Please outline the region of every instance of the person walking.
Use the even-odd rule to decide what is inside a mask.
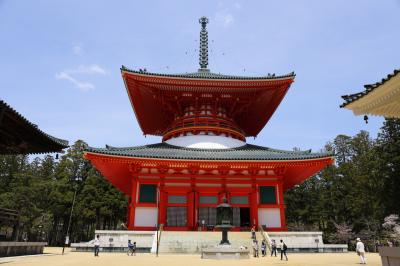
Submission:
[[[264,239],[261,244],[262,257],[264,257],[266,254],[266,243]]]
[[[287,249],[287,246],[281,238],[280,242],[279,247],[280,248],[281,260],[283,260],[283,254],[285,257],[287,262],[288,260],[288,258],[286,253]]]
[[[256,235],[255,228],[254,225],[251,229],[251,238],[254,240],[256,240]]]
[[[275,257],[277,257],[277,245],[275,240],[273,239],[271,242],[271,257],[272,257],[274,253]]]
[[[133,251],[134,253],[133,248],[133,244],[130,239],[129,241],[128,239],[128,250],[127,254],[129,257],[129,255],[133,256]]]
[[[264,240],[262,240],[261,244],[261,248],[262,256],[264,257],[266,254],[266,241]]]
[[[365,248],[363,243],[360,238],[357,238],[356,241],[357,241],[356,248],[357,255],[360,257],[361,264],[366,264],[365,252]]]
[[[136,256],[136,242],[134,242],[133,245],[132,249],[133,251],[133,255]]]
[[[253,248],[253,256],[255,257],[259,257],[259,250],[258,241],[254,239],[253,242],[252,246]]]
[[[94,256],[98,256],[97,257],[99,256],[100,242],[100,238],[99,240],[100,236],[98,235],[97,235],[94,240]]]

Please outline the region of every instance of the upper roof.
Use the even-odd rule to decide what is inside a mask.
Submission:
[[[342,108],[360,99],[369,94],[389,81],[400,73],[400,69],[395,69],[392,74],[388,74],[387,77],[382,79],[382,80],[372,84],[368,84],[364,85],[365,90],[357,93],[346,95],[341,96],[345,101],[340,107]]]
[[[174,74],[151,73],[144,69],[135,70],[129,69],[124,66],[121,67],[122,76],[134,111],[139,124],[144,134],[163,136],[167,132],[175,118],[182,117],[184,108],[198,106],[213,105],[215,109],[220,107],[227,111],[227,116],[234,121],[246,137],[257,136],[269,120],[284,97],[295,76],[294,72],[280,76],[273,74],[268,74],[260,76],[249,76],[227,75],[211,72],[208,68],[208,34],[206,26],[209,21],[206,17],[201,17],[199,21],[201,25],[199,55],[199,68],[197,72]]]
[[[106,148],[97,148],[89,147],[85,149],[85,152],[108,155],[129,157],[144,158],[171,159],[192,160],[236,160],[240,161],[245,160],[266,161],[287,160],[302,160],[324,158],[333,156],[333,154],[329,152],[321,153],[312,153],[311,150],[303,151],[287,151],[274,149],[248,144],[236,148],[222,149],[203,149],[179,147],[162,142],[162,143],[132,147],[125,147],[119,148],[106,145]]]
[[[210,72],[208,69],[200,69],[196,72],[176,74],[168,74],[149,72],[145,70],[138,70],[140,71],[130,69],[122,65],[121,72],[127,72],[131,73],[151,76],[162,77],[178,78],[193,79],[205,79],[228,80],[273,80],[286,79],[291,78],[292,80],[295,76],[294,72],[289,73],[285,75],[275,76],[277,75],[268,73],[268,74],[264,76],[248,76],[232,75],[228,75],[217,73]]]
[[[2,100],[0,98],[0,154],[23,154],[36,153],[59,152],[68,147],[68,141],[53,137],[39,129],[37,125],[33,124]]]
[[[216,103],[230,111],[228,116],[235,121],[246,137],[257,136],[276,110],[294,80],[295,74],[291,73],[283,76],[268,75],[263,77],[248,77],[221,75],[201,70],[197,73],[177,74],[162,74],[137,71],[121,68],[123,79],[134,111],[139,124],[144,134],[162,136],[177,116],[183,116],[182,111],[185,106]]]

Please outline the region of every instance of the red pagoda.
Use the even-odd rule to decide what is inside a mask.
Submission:
[[[212,228],[216,222],[216,207],[225,197],[233,207],[234,225],[237,230],[261,225],[271,231],[286,231],[285,216],[284,191],[302,182],[333,162],[333,155],[324,153],[311,153],[311,151],[286,151],[246,144],[246,137],[255,137],[267,123],[282,100],[295,78],[294,73],[281,76],[270,75],[257,77],[232,76],[213,73],[208,70],[208,34],[206,28],[207,18],[203,17],[199,19],[201,24],[200,41],[200,68],[196,73],[174,74],[151,73],[144,70],[135,71],[122,66],[121,70],[126,89],[139,124],[144,134],[162,136],[162,142],[150,145],[120,148],[108,146],[104,148],[86,148],[85,157],[118,189],[129,197],[127,224],[129,230],[154,230],[157,224],[164,224],[164,230],[197,230],[201,228]]]

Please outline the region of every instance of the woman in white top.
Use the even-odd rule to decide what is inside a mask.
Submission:
[[[101,236],[97,235],[94,240],[93,242],[94,244],[94,256],[99,256],[100,243],[100,239],[99,239],[100,237]]]
[[[363,243],[361,242],[360,238],[357,238],[356,251],[358,255],[360,258],[361,264],[366,264],[365,252],[365,248]]]

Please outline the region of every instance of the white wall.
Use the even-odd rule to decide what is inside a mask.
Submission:
[[[136,208],[135,209],[135,217],[134,226],[152,226],[152,227],[156,226],[157,222],[157,216],[158,212],[156,207],[138,207]]]
[[[239,147],[245,145],[246,143],[240,140],[229,137],[222,136],[208,135],[191,135],[187,136],[182,136],[170,139],[166,141],[166,143],[177,146],[191,148],[214,149],[222,149]]]
[[[259,208],[258,211],[258,221],[260,225],[265,225],[268,229],[268,227],[272,228],[277,227],[281,227],[280,210],[279,208]]]

